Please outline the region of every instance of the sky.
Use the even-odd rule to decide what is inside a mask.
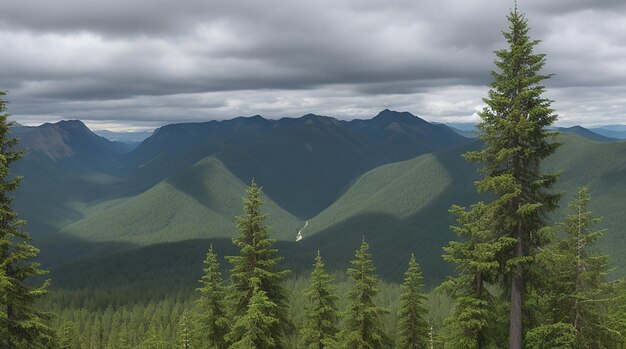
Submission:
[[[501,32],[507,29],[506,15],[513,6],[513,1],[475,0],[236,0],[226,1],[198,0],[119,0],[97,1],[71,0],[1,0],[0,11],[0,89],[7,90],[8,110],[16,122],[31,125],[64,119],[81,119],[93,129],[144,130],[175,122],[195,122],[259,114],[269,118],[294,117],[312,113],[344,119],[369,118],[386,108],[412,113],[430,121],[451,123],[476,122],[493,68],[494,50],[507,47]],[[561,126],[626,124],[626,0],[519,0],[519,8],[527,17],[533,38],[542,40],[535,51],[548,54],[543,73],[555,74],[546,84]]]

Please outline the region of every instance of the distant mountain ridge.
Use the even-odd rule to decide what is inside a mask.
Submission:
[[[14,202],[23,216],[29,223],[28,229],[41,241],[49,239],[50,243],[62,245],[65,238],[92,241],[125,241],[144,244],[182,239],[231,236],[232,231],[224,228],[237,212],[243,186],[254,179],[262,185],[268,201],[276,203],[272,216],[287,218],[273,224],[281,229],[274,236],[285,240],[306,219],[316,215],[340,197],[360,175],[378,166],[463,143],[468,141],[444,126],[431,124],[413,115],[385,110],[372,119],[347,122],[330,117],[308,114],[298,118],[266,119],[260,116],[240,117],[228,120],[166,125],[157,129],[135,149],[129,152],[117,148],[117,143],[96,135],[80,121],[65,121],[33,127],[15,127],[13,132],[20,140],[19,145],[30,149],[26,157],[15,166],[14,173],[26,176]],[[165,205],[173,200],[180,203],[170,221],[159,228],[144,208],[155,205]],[[209,214],[221,223],[201,230],[192,215]],[[236,209],[215,210],[216,195]],[[143,222],[154,230],[144,231],[141,238],[132,229]],[[229,183],[225,192],[210,186],[224,186],[220,183]],[[114,231],[106,229],[112,221],[118,222]],[[54,249],[43,249],[54,255]]]
[[[53,266],[100,255],[108,255],[158,243],[173,244],[194,239],[231,239],[235,230],[234,216],[239,214],[244,187],[254,178],[264,189],[265,213],[270,214],[271,235],[289,248],[289,262],[308,266],[315,251],[321,247],[337,267],[346,261],[364,234],[381,260],[376,262],[388,274],[403,270],[406,253],[414,252],[431,265],[427,277],[434,279],[451,271],[440,260],[440,247],[453,237],[448,227],[452,222],[447,210],[452,202],[465,204],[477,199],[472,182],[477,176],[475,167],[461,158],[461,152],[480,147],[480,141],[466,138],[444,125],[430,123],[409,113],[384,110],[371,119],[344,121],[311,113],[298,118],[266,119],[258,115],[227,120],[166,125],[156,130],[131,152],[122,151],[111,141],[95,134],[80,121],[66,121],[34,127],[14,127],[12,133],[20,139],[19,147],[30,148],[28,154],[13,167],[11,172],[25,177],[15,196],[15,206],[40,245],[44,262]],[[552,168],[564,171],[563,188],[568,189],[594,181],[601,206],[597,213],[612,218],[612,229],[623,223],[610,201],[619,202],[623,190],[624,142],[602,140],[582,127],[562,131],[563,150],[549,161]],[[304,240],[296,244],[291,242],[304,221],[309,221]],[[604,246],[616,249],[622,246],[615,234],[609,234]],[[626,261],[618,258],[617,264],[626,266]]]
[[[152,135],[154,131],[121,131],[99,130],[95,130],[94,133],[100,136],[108,139],[112,141],[116,141],[126,143],[140,143],[144,140]]]
[[[592,130],[592,131],[607,137],[615,138],[620,139],[626,139],[626,125],[607,125],[605,126],[598,127],[590,129]]]

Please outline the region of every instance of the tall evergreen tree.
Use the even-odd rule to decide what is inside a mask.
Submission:
[[[254,289],[245,314],[237,319],[232,330],[232,337],[238,339],[231,344],[228,349],[270,349],[279,348],[280,344],[272,330],[278,325],[280,320],[275,317],[277,305],[270,300],[265,291],[256,286]],[[260,280],[253,278],[252,282],[256,284],[260,283]]]
[[[267,216],[260,212],[261,202],[261,188],[254,181],[246,188],[247,196],[243,199],[244,205],[244,215],[237,217],[239,234],[232,242],[241,250],[239,256],[228,256],[227,258],[232,265],[230,273],[232,282],[229,293],[232,310],[232,317],[235,322],[249,311],[248,306],[256,289],[275,306],[269,307],[272,312],[271,317],[277,319],[272,325],[271,331],[272,341],[279,348],[283,348],[283,339],[285,335],[292,327],[287,317],[287,295],[281,284],[290,271],[280,269],[279,265],[282,260],[274,246],[275,240],[269,238],[268,232],[269,228],[263,224]],[[227,337],[229,343],[240,342],[240,333],[232,331]]]
[[[609,285],[606,279],[608,271],[608,257],[592,250],[592,246],[603,234],[605,230],[592,230],[593,226],[602,220],[594,216],[588,208],[590,198],[587,187],[579,187],[576,198],[568,205],[571,213],[560,226],[565,237],[550,248],[544,249],[538,258],[542,263],[545,281],[543,286],[545,294],[543,314],[547,319],[547,323],[534,331],[533,337],[543,342],[542,334],[550,336],[553,328],[560,328],[568,326],[572,335],[567,338],[571,340],[569,344],[574,348],[611,348],[615,342],[619,341],[620,334],[608,325],[609,319],[607,308],[615,303],[615,297],[608,291]]]
[[[39,254],[39,250],[30,244],[31,240],[30,235],[19,228],[26,222],[18,219],[17,213],[11,209],[12,199],[9,194],[16,190],[22,177],[11,178],[10,171],[11,164],[23,157],[23,151],[13,149],[17,142],[16,138],[9,136],[11,123],[7,121],[6,102],[3,98],[7,93],[0,90],[0,267],[3,271],[4,276],[0,290],[0,349],[34,348],[47,347],[51,346],[55,334],[48,324],[49,315],[37,309],[34,303],[46,294],[49,282],[45,281],[42,285],[36,286],[29,280],[33,277],[42,275],[46,273],[39,264],[31,261]]]
[[[548,192],[559,176],[541,171],[541,162],[554,152],[558,145],[551,140],[556,134],[546,129],[557,119],[550,100],[543,97],[546,88],[540,84],[550,76],[539,73],[545,63],[545,55],[535,53],[534,48],[540,41],[530,39],[527,20],[516,8],[508,14],[509,31],[503,33],[509,47],[496,52],[495,64],[498,71],[492,72],[493,81],[487,96],[483,100],[487,106],[479,114],[482,120],[478,127],[485,145],[482,151],[465,153],[466,158],[483,164],[485,176],[477,185],[478,192],[491,192],[496,198],[490,204],[497,213],[491,229],[498,234],[516,239],[516,245],[501,255],[501,265],[505,275],[504,284],[508,286],[511,304],[510,312],[509,349],[521,349],[523,336],[523,303],[526,290],[526,275],[537,249],[545,243],[543,235],[546,224],[546,214],[555,209],[558,203],[559,195]]]
[[[458,226],[450,227],[461,239],[461,241],[451,241],[445,249],[444,260],[455,264],[458,277],[450,278],[439,287],[450,294],[455,301],[453,317],[446,322],[448,335],[448,347],[462,349],[482,349],[491,347],[496,341],[494,334],[496,307],[496,299],[485,286],[498,280],[500,266],[498,256],[516,243],[515,239],[495,234],[491,228],[491,223],[494,219],[492,207],[480,201],[468,210],[458,206],[453,206],[450,211],[456,216]]]
[[[429,340],[429,326],[426,320],[427,311],[425,305],[426,297],[424,293],[423,277],[420,268],[415,259],[415,255],[411,255],[408,269],[405,274],[404,280],[400,290],[400,307],[398,313],[398,324],[399,348],[410,349],[424,349],[428,348]]]
[[[334,286],[332,284],[332,279],[325,270],[323,261],[319,251],[317,252],[309,286],[305,291],[307,303],[304,314],[304,325],[302,331],[302,348],[307,349],[327,349],[336,347],[336,341],[338,313],[336,305],[337,299]]]
[[[225,299],[226,295],[220,270],[218,259],[211,246],[204,262],[204,274],[199,282],[203,285],[196,290],[201,294],[196,303],[195,309],[197,313],[194,320],[194,332],[197,344],[202,348],[215,349],[223,349],[227,347],[225,337],[228,333],[229,329],[229,322],[226,312],[227,312]]]
[[[374,349],[387,348],[391,346],[391,339],[384,333],[381,316],[388,312],[375,304],[375,298],[378,293],[378,279],[375,273],[375,267],[367,244],[364,239],[355,254],[355,258],[351,263],[352,267],[348,269],[348,275],[352,283],[348,296],[348,306],[343,316],[342,329],[339,336],[342,349]]]

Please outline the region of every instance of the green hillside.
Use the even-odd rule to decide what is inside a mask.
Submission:
[[[219,160],[209,157],[199,162],[190,168],[158,184],[142,194],[129,198],[106,201],[85,209],[85,218],[66,227],[60,234],[67,234],[93,241],[115,241],[136,243],[141,245],[184,240],[198,238],[223,237],[233,237],[235,230],[234,217],[241,212],[241,199],[246,185],[229,172]],[[278,239],[293,239],[302,222],[281,208],[268,198],[265,199],[265,210],[270,216],[268,222],[273,228],[271,235]]]
[[[430,154],[423,155],[408,161],[381,166],[364,174],[335,203],[311,220],[303,232],[304,240],[297,242],[283,241],[279,246],[288,266],[297,274],[308,269],[316,251],[320,249],[330,270],[341,271],[347,267],[352,253],[364,235],[370,244],[379,273],[389,280],[397,281],[401,279],[408,256],[414,252],[422,266],[427,284],[434,285],[453,270],[441,259],[442,247],[455,236],[448,229],[453,220],[447,209],[454,203],[466,205],[478,200],[472,181],[477,178],[476,169],[459,155],[468,150],[480,148],[480,141],[475,141],[469,144]],[[623,253],[626,243],[623,238],[626,221],[623,210],[626,191],[626,142],[595,142],[577,135],[564,133],[560,139],[564,144],[549,161],[548,168],[562,171],[562,177],[556,190],[565,193],[563,204],[578,185],[589,185],[593,196],[591,208],[596,214],[606,217],[603,226],[609,230],[600,242],[601,249],[611,255],[611,261],[617,268],[617,274],[623,274],[626,261]],[[193,269],[193,275],[179,275],[180,281],[191,284],[197,275],[204,248],[197,248],[198,241],[182,241],[125,252],[120,257],[129,265],[136,263],[143,265],[157,259],[165,250],[170,261],[167,268],[173,275],[184,269],[180,263],[189,264],[189,253],[197,256]],[[80,280],[93,273],[107,270],[114,278],[115,261],[100,257],[69,264],[55,272],[61,283],[77,287],[83,285]],[[136,277],[151,285],[154,280],[167,284],[157,271],[140,276],[126,275],[129,280]],[[225,253],[232,253],[227,240],[212,240]],[[76,277],[61,276],[74,269]],[[215,160],[207,160],[210,168],[217,166]],[[225,229],[232,232],[235,224],[231,223]],[[265,211],[270,213],[272,205],[268,202]],[[243,191],[243,183],[232,189]],[[236,215],[240,204],[233,202]],[[206,247],[210,241],[204,240],[200,244]],[[291,240],[294,235],[286,235],[287,240]],[[553,219],[559,220],[560,211]]]
[[[577,186],[584,185],[589,186],[592,199],[589,207],[595,214],[604,218],[601,226],[608,229],[606,233],[599,242],[600,248],[611,256],[610,261],[617,268],[616,273],[620,275],[626,274],[626,218],[624,207],[626,207],[626,141],[614,142],[596,142],[571,134],[562,134],[564,144],[550,160],[549,167],[563,173],[557,185],[557,189],[565,194],[561,206],[565,206],[565,202],[571,200]]]
[[[441,248],[452,236],[447,227],[454,222],[447,210],[453,203],[466,204],[477,201],[477,196],[472,183],[477,176],[475,168],[463,160],[460,155],[470,147],[476,147],[480,144],[476,142],[470,145],[426,155],[404,162],[379,167],[365,174],[336,202],[309,222],[305,236],[323,245],[338,244],[348,237],[355,239],[362,235],[375,237],[371,245],[380,244],[379,248],[386,250],[385,256],[404,255],[414,251],[422,263],[429,266],[433,263],[440,265]],[[626,204],[626,142],[598,142],[570,133],[563,133],[559,140],[565,144],[548,160],[546,168],[563,173],[555,190],[564,193],[562,207],[579,185],[589,185],[592,198],[591,209],[606,220],[601,225],[609,229],[599,244],[604,251],[610,254],[614,265],[618,267],[618,273],[623,274],[626,267],[626,256],[623,252],[626,247],[625,233],[626,219],[623,208]],[[393,268],[393,261],[387,260],[381,262]],[[561,220],[562,210],[552,220]]]
[[[100,223],[88,227],[84,221],[99,222],[97,216],[108,217],[96,211],[126,202],[125,213],[140,210],[149,216],[160,202],[158,198],[173,194],[167,186],[176,183],[188,193],[201,195],[202,190],[190,187],[188,183],[200,183],[197,179],[184,179],[194,174],[189,169],[204,158],[214,156],[241,182],[248,184],[253,177],[263,185],[265,193],[278,205],[296,217],[303,219],[312,217],[333,203],[364,172],[381,165],[466,141],[440,125],[433,125],[410,114],[387,111],[371,120],[359,120],[359,131],[333,118],[309,114],[302,117],[269,120],[259,116],[234,118],[230,120],[167,125],[158,129],[131,153],[120,153],[119,145],[95,134],[79,121],[66,121],[34,127],[15,127],[12,132],[19,138],[19,146],[28,149],[28,154],[11,171],[25,178],[16,194],[15,207],[29,223],[28,229],[45,250],[48,242],[57,243],[55,233],[73,223],[72,234],[86,240],[116,240],[127,232],[119,230],[109,232],[99,228]],[[175,198],[176,207],[159,215],[148,227],[137,227],[134,217],[124,215],[130,222],[118,221],[122,228],[136,227],[140,232],[131,240],[149,242],[180,240],[177,236],[199,236],[186,229],[198,230],[197,219],[192,212],[204,212],[200,202],[178,194]],[[219,207],[213,206],[210,210],[215,224],[208,236],[219,235],[224,223],[232,219],[232,209],[225,217]],[[159,235],[173,230],[177,224],[179,230],[172,238]],[[394,143],[389,140],[392,135],[403,141]],[[147,237],[138,237],[147,234],[159,238],[154,241]],[[232,192],[230,197],[240,197],[239,193]],[[291,229],[291,223],[285,223],[285,229]]]

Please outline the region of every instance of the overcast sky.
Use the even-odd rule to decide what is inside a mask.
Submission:
[[[276,0],[222,1],[200,0],[109,0],[105,1],[65,0],[1,0],[0,11],[0,89],[8,90],[9,111],[19,123],[33,124],[64,119],[81,119],[95,129],[150,129],[167,123],[221,119],[258,114],[271,118],[315,113],[344,119],[368,118],[385,108],[411,112],[433,122],[463,122],[474,121],[493,68],[494,50],[506,47],[500,31],[507,29],[506,16],[513,1],[475,0]],[[626,0],[519,0],[519,9],[527,15],[533,38],[544,40],[537,50],[549,56],[544,72],[557,74],[547,82],[549,98],[554,99],[561,125],[626,124]]]

